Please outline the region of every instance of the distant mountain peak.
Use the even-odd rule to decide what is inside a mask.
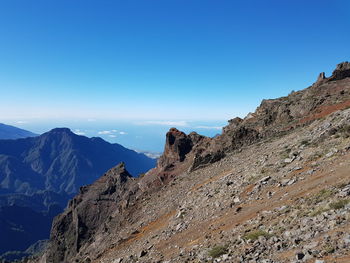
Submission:
[[[66,133],[71,134],[73,135],[74,133],[68,128],[62,127],[64,128],[55,128],[49,131],[48,133]]]
[[[16,127],[2,123],[0,123],[0,139],[18,139],[22,138],[33,137],[38,136],[38,135],[29,131]]]

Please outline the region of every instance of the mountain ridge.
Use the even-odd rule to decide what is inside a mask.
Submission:
[[[3,139],[16,139],[29,137],[33,137],[38,136],[38,135],[29,131],[13,126],[4,124],[5,123],[0,123],[0,140]]]
[[[350,234],[343,230],[349,227],[350,209],[350,182],[348,176],[350,164],[350,79],[349,62],[338,64],[331,77],[327,78],[322,74],[314,84],[308,88],[277,99],[263,101],[254,113],[249,114],[243,119],[233,118],[220,135],[214,138],[205,137],[194,132],[187,135],[173,127],[167,134],[164,153],[158,160],[157,166],[138,179],[128,180],[126,184],[116,183],[107,184],[101,183],[114,175],[113,170],[108,172],[94,183],[85,188],[71,201],[66,211],[55,219],[48,248],[42,257],[28,262],[135,262],[310,262],[326,260],[332,262],[346,262],[350,257],[348,246]],[[98,211],[108,211],[100,218]],[[109,202],[113,203],[111,212]]]

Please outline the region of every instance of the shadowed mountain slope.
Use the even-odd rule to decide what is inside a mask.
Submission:
[[[38,136],[38,135],[26,130],[22,129],[12,126],[1,123],[0,124],[0,140],[3,139],[17,139],[22,138],[33,137]]]

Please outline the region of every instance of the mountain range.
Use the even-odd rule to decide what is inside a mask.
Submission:
[[[91,184],[80,188],[79,193],[72,198],[64,212],[54,219],[49,243],[43,254],[22,261],[27,263],[92,262],[106,263],[157,262],[262,262],[266,263],[283,262],[350,262],[350,181],[349,177],[350,153],[350,63],[345,62],[338,65],[329,78],[322,72],[316,82],[307,88],[276,99],[263,100],[258,108],[243,119],[238,117],[231,119],[220,135],[213,138],[205,137],[194,132],[187,134],[173,127],[166,135],[166,142],[163,153],[157,162],[157,166],[138,178],[132,177],[127,170],[131,165],[121,163],[112,168]]]
[[[69,199],[76,194],[81,186],[92,183],[103,173],[120,162],[124,162],[131,167],[130,172],[133,176],[138,176],[155,166],[156,160],[149,158],[143,154],[128,149],[118,144],[111,144],[98,137],[90,138],[77,135],[66,128],[57,128],[38,136],[13,140],[0,140],[0,254],[10,251],[23,251],[38,240],[48,239],[52,220],[58,213],[63,211]]]
[[[34,137],[38,135],[29,131],[12,126],[1,123],[0,124],[0,140],[3,139],[16,139],[30,137]]]

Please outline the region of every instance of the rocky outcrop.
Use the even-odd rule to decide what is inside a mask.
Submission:
[[[350,77],[350,63],[348,62],[344,62],[339,64],[338,64],[336,68],[333,72],[331,77],[329,79],[330,81],[341,80],[345,78],[346,78]]]
[[[185,133],[180,131],[175,128],[171,128],[166,135],[166,141],[164,150],[163,154],[159,159],[158,166],[163,167],[166,169],[172,165],[177,162],[183,162],[185,159],[187,154],[192,150],[193,144],[191,137],[186,135]]]
[[[125,168],[124,162],[111,169],[94,183],[80,188],[80,193],[71,200],[68,207],[63,214],[59,215],[54,221],[52,226],[50,248],[46,256],[46,262],[66,262],[75,257],[80,250],[86,243],[91,242],[96,238],[95,234],[100,231],[102,233],[107,231],[108,218],[116,211],[122,212],[135,198],[135,194],[138,188],[132,177]]]
[[[325,74],[325,72],[321,72],[318,77],[316,82],[319,83],[326,79]]]
[[[329,78],[326,77],[324,72],[321,72],[318,77],[316,82],[315,82],[313,86],[318,86],[327,82],[331,81],[342,80],[346,78],[350,77],[350,63],[348,62],[343,62],[339,64],[338,64],[332,74]]]

